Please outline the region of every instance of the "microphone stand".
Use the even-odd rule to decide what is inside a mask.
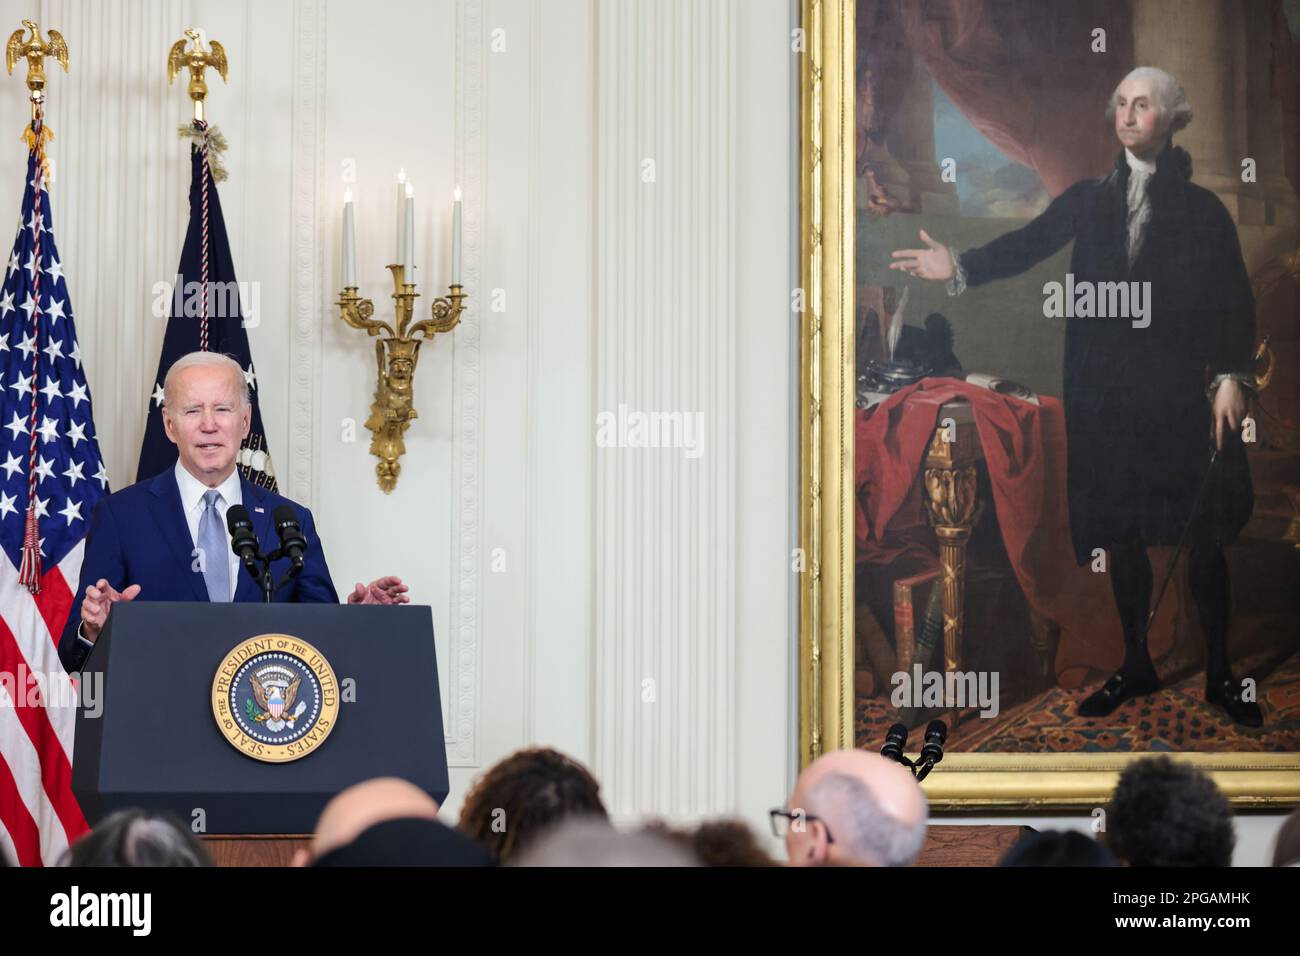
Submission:
[[[253,556],[244,559],[244,567],[258,584],[263,596],[264,603],[273,603],[274,592],[294,578],[302,569],[301,565],[294,562],[280,582],[276,583],[271,568],[272,563],[284,556],[282,549],[277,549],[269,554],[264,554],[258,546]]]

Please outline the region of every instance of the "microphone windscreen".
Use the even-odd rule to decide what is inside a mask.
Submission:
[[[288,528],[299,529],[299,522],[296,513],[291,505],[286,503],[278,506],[273,510],[272,514],[273,522],[277,528]]]
[[[252,527],[251,517],[246,507],[241,504],[234,504],[227,509],[226,516],[228,528],[233,538],[242,532],[251,533]]]
[[[925,734],[926,741],[935,741],[941,745],[946,741],[948,730],[945,722],[938,719],[930,721]]]

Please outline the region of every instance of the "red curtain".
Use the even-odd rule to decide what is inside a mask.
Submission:
[[[882,0],[896,5],[906,45],[921,58],[939,85],[975,127],[1010,158],[1036,170],[1050,194],[1056,196],[1081,179],[1102,175],[1111,167],[1119,147],[1104,113],[1111,91],[1134,66],[1131,0],[1075,0],[1069,4],[1030,0]],[[1093,30],[1104,29],[1106,52],[1093,52]],[[876,22],[891,22],[893,18],[872,15]]]

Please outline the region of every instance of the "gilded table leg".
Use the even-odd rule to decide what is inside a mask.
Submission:
[[[972,465],[927,467],[923,473],[928,510],[938,538],[943,580],[944,638],[944,664],[946,673],[960,672],[964,618],[964,589],[967,544],[979,511],[976,493],[976,468]],[[950,712],[950,727],[955,727],[959,719],[959,711],[954,705]],[[927,461],[927,465],[938,464],[933,453]]]

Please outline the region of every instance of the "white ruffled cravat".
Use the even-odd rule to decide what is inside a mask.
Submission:
[[[1128,264],[1131,268],[1140,252],[1151,215],[1148,185],[1156,170],[1155,161],[1141,159],[1126,148],[1125,155],[1130,171],[1127,192],[1127,207],[1126,230]]]

